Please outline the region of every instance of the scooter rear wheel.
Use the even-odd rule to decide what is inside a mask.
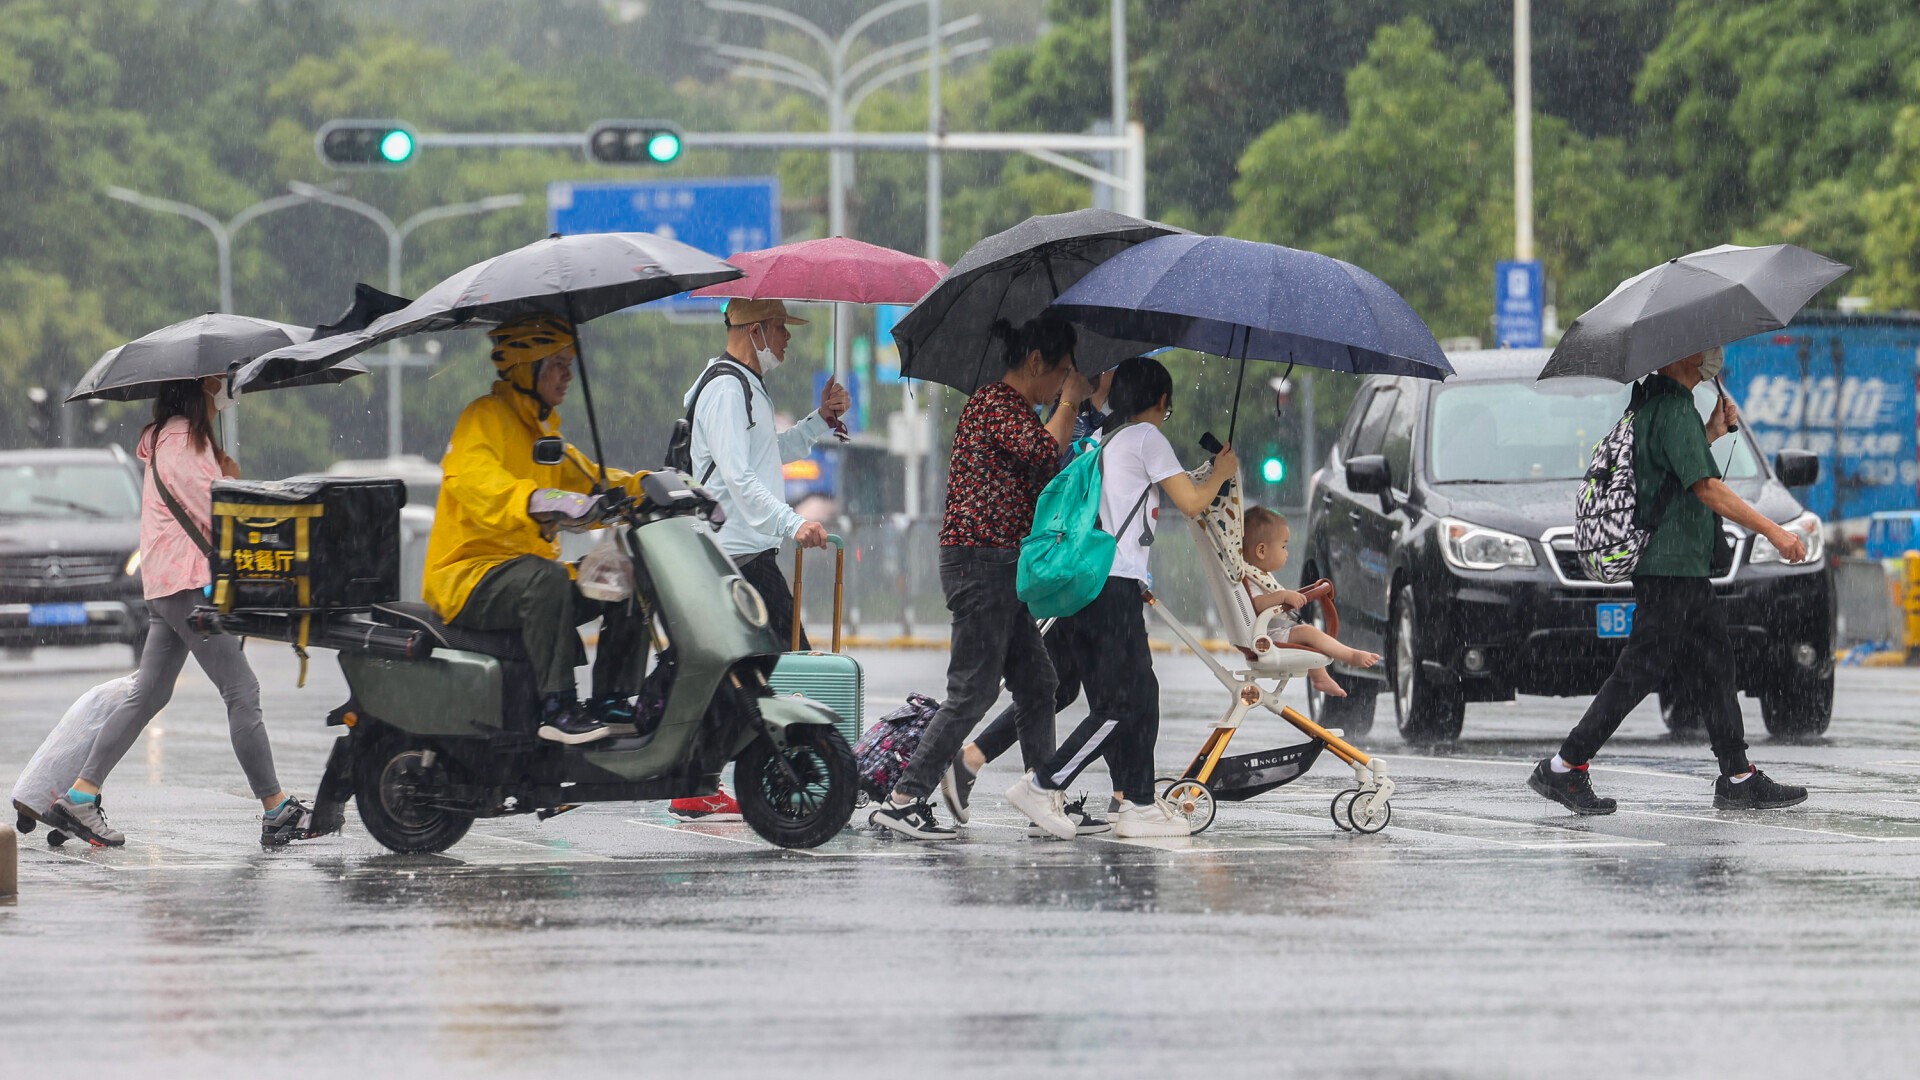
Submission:
[[[858,770],[852,750],[839,732],[827,725],[796,725],[786,728],[787,747],[781,753],[801,782],[797,787],[781,765],[775,748],[764,735],[749,745],[737,760],[735,773],[736,795],[744,819],[759,836],[776,845],[789,848],[815,848],[840,832],[850,821],[858,788]]]
[[[361,823],[378,843],[397,853],[439,853],[454,845],[469,831],[474,816],[432,805],[430,792],[446,783],[445,759],[428,746],[391,734],[354,756],[355,802]]]

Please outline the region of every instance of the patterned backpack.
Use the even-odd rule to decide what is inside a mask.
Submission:
[[[1630,580],[1654,529],[1642,528],[1637,499],[1634,420],[1645,399],[1637,387],[1624,414],[1596,447],[1575,502],[1574,542],[1580,563],[1591,580],[1612,584]],[[1651,520],[1657,528],[1674,493],[1671,489],[1664,491]]]
[[[906,705],[878,719],[860,738],[854,748],[860,789],[869,799],[877,801],[889,795],[906,770],[926,728],[938,710],[940,702],[918,693],[909,695]]]

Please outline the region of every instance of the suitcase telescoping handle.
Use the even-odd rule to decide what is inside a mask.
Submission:
[[[828,533],[827,541],[835,550],[835,575],[833,599],[832,652],[839,653],[842,649],[842,624],[845,551],[843,537]],[[791,651],[800,651],[803,585],[804,548],[796,547],[793,582],[793,622],[791,630]]]

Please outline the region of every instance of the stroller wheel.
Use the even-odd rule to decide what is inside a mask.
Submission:
[[[1348,821],[1354,831],[1364,834],[1372,834],[1383,830],[1391,819],[1391,804],[1387,800],[1374,804],[1368,803],[1363,810],[1361,800],[1356,798],[1348,802],[1347,809]]]
[[[1162,798],[1186,819],[1190,835],[1198,835],[1211,825],[1217,810],[1217,805],[1214,796],[1206,784],[1194,779],[1181,779],[1169,785]]]
[[[58,848],[62,846],[68,838],[65,833],[57,829],[50,831],[47,837],[47,842],[50,847]]]
[[[1334,824],[1342,831],[1353,831],[1348,818],[1350,806],[1353,798],[1359,794],[1359,788],[1349,788],[1336,794],[1330,804],[1330,815]]]

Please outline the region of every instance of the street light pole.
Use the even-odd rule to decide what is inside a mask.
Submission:
[[[787,11],[749,0],[707,0],[707,7],[715,12],[757,16],[796,29],[815,42],[828,59],[826,73],[792,57],[762,49],[722,44],[714,48],[719,55],[751,66],[733,68],[733,74],[762,78],[800,89],[820,99],[826,107],[830,137],[847,134],[860,104],[879,85],[923,70],[919,61],[907,62],[880,73],[855,90],[854,84],[877,66],[908,55],[921,47],[917,40],[884,47],[850,64],[847,59],[863,34],[881,20],[924,3],[930,12],[927,67],[938,67],[941,39],[981,24],[980,16],[970,16],[941,27],[938,20],[938,0],[891,0],[861,14],[836,38],[811,21]],[[847,236],[847,193],[853,166],[851,149],[835,148],[828,151],[828,234]],[[844,381],[847,375],[851,324],[836,307],[834,322],[834,372]],[[947,52],[948,60],[991,47],[983,38]],[[937,177],[936,151],[930,150],[930,167]],[[937,110],[937,93],[931,95],[930,110]],[[937,210],[929,210],[929,221],[936,220]]]
[[[188,218],[208,229],[215,239],[218,271],[219,309],[222,313],[234,313],[231,238],[242,226],[260,216],[303,203],[306,199],[296,196],[278,196],[255,203],[224,222],[198,207],[172,200],[146,195],[120,186],[109,186],[105,191],[109,197],[147,209]],[[237,410],[230,407],[223,413],[223,440],[229,453],[238,453],[239,437]]]
[[[1533,182],[1532,167],[1532,105],[1530,0],[1514,0],[1514,91],[1515,259],[1523,261],[1534,260]]]
[[[409,234],[420,226],[435,221],[517,207],[524,203],[524,196],[517,194],[495,196],[475,201],[433,207],[415,214],[396,225],[388,215],[367,203],[317,186],[296,181],[288,185],[295,199],[319,202],[355,213],[372,222],[382,230],[387,242],[387,292],[401,295],[404,242]],[[407,362],[404,348],[397,341],[390,344],[387,359],[387,457],[398,458],[403,450],[402,425],[402,369]]]

